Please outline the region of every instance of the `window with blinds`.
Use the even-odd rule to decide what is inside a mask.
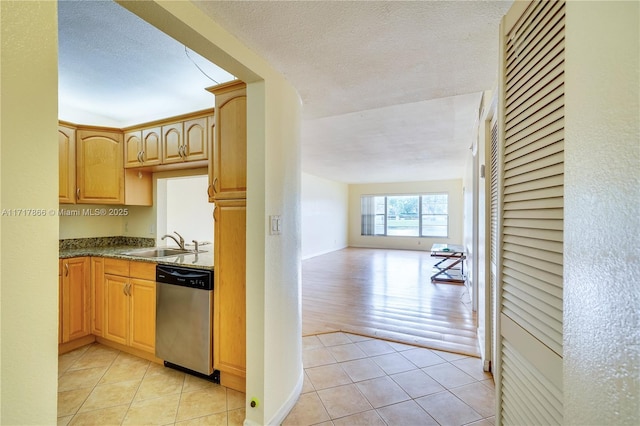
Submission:
[[[502,419],[505,423],[524,424],[552,424],[562,422],[562,405],[561,382],[551,389],[545,384],[552,382],[561,370],[562,341],[563,228],[564,138],[564,40],[565,6],[561,1],[530,2],[511,29],[504,28],[502,93],[503,103],[501,110],[503,121],[502,133],[500,186],[501,236],[500,266],[501,294],[500,302],[502,343],[501,354],[501,385]],[[546,357],[549,363],[536,362],[541,357]]]
[[[447,237],[449,220],[449,200],[448,193],[433,193],[429,194],[403,195],[361,195],[361,235],[374,236],[442,237]]]

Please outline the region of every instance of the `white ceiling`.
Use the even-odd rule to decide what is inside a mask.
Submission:
[[[184,46],[112,1],[74,1],[59,1],[59,119],[78,123],[122,127],[214,107],[214,96],[203,88],[216,84],[195,67],[189,56],[208,75],[219,82],[232,80],[233,76],[191,51],[186,54]]]
[[[304,172],[347,183],[390,182],[458,178],[462,177],[468,149],[474,137],[473,129],[483,91],[493,87],[497,73],[497,38],[499,21],[511,5],[512,1],[474,1],[358,2],[196,1],[197,6],[284,74],[299,92],[303,101],[302,146],[302,167]],[[60,118],[71,121],[123,126],[209,107],[212,103],[211,95],[202,88],[215,84],[200,73],[184,52],[184,47],[109,1],[60,3]],[[205,72],[221,82],[233,78],[226,73],[218,74],[214,66],[191,51],[191,56]]]

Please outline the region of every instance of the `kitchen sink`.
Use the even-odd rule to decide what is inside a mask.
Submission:
[[[196,252],[192,250],[183,249],[175,248],[149,248],[145,249],[139,249],[122,252],[118,253],[124,255],[147,258],[151,258],[166,257],[187,254],[195,254]]]

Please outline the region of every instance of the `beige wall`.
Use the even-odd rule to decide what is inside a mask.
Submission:
[[[65,204],[59,206],[60,215],[59,220],[59,239],[118,236],[123,234],[124,217],[120,216],[95,216],[83,214],[83,210],[88,210],[95,211],[95,209],[105,208],[105,205],[95,205],[85,204],[73,205]],[[111,206],[113,207],[121,208],[121,206]]]
[[[425,250],[429,251],[433,243],[463,244],[463,194],[462,179],[459,180],[450,180],[417,182],[349,185],[349,246],[356,247]],[[360,198],[363,195],[371,195],[375,194],[388,195],[414,194],[446,191],[449,195],[449,238],[390,237],[361,236]]]
[[[47,213],[46,217],[2,215],[0,221],[0,387],[0,425],[55,424],[57,407],[57,356],[58,290],[57,276],[58,218]],[[0,85],[1,89],[0,201],[2,209],[42,209],[47,212],[57,209],[57,56],[57,11],[55,2],[13,2],[1,1],[1,15]]]
[[[301,252],[304,259],[341,249],[347,246],[348,230],[348,185],[338,182],[303,173],[302,178],[301,196],[302,212],[302,247]]]
[[[640,116],[640,3],[635,2],[567,2],[565,77],[565,157],[564,280],[564,419],[567,424],[584,425],[640,424],[640,319],[639,315],[640,299]]]

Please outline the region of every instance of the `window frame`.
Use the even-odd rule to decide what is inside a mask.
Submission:
[[[378,233],[375,224],[375,217],[380,216],[380,213],[374,213],[374,219],[373,232],[369,234],[365,233],[364,229],[361,225],[361,236],[370,237],[387,237],[410,238],[449,238],[450,230],[450,216],[449,209],[450,193],[446,192],[431,192],[407,194],[361,194],[361,206],[365,198],[371,198],[375,206],[375,198],[384,197],[384,226],[383,233]],[[418,235],[389,235],[388,225],[389,223],[389,197],[418,197]],[[446,216],[446,235],[431,235],[423,234],[423,222],[424,216],[429,216],[433,217]],[[424,213],[423,208],[423,197],[432,196],[434,195],[446,195],[446,214],[432,213]],[[361,207],[361,220],[362,222],[363,212]]]

